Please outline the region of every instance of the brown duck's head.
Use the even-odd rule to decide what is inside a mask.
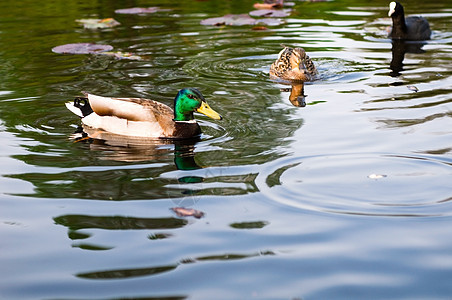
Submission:
[[[291,69],[298,68],[299,68],[301,64],[304,60],[306,57],[306,53],[304,49],[302,48],[291,48],[285,47],[288,49],[285,49],[288,56],[288,58],[290,66]]]
[[[304,49],[302,48],[294,48],[293,50],[293,54],[298,57],[300,57],[300,59],[304,59],[306,57],[306,53]]]

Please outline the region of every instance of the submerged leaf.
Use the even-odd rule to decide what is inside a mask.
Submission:
[[[257,31],[263,31],[268,30],[268,28],[264,26],[255,26],[251,29]]]
[[[368,178],[373,179],[379,179],[387,177],[387,175],[383,174],[372,174],[368,175]]]
[[[192,216],[196,218],[200,218],[204,216],[204,212],[190,208],[180,207],[174,207],[170,209],[175,212],[177,216],[182,217],[187,217]]]
[[[256,24],[256,20],[248,15],[246,14],[229,14],[222,17],[210,18],[201,21],[200,25],[212,25],[216,26],[227,25],[237,26],[246,25],[252,25]]]
[[[72,44],[67,44],[54,47],[52,50],[54,53],[65,54],[94,54],[112,50],[114,48],[110,45],[106,45],[89,43],[70,43]]]
[[[255,3],[253,6],[254,8],[259,10],[260,9],[268,9],[279,8],[281,7],[275,4],[259,3]]]
[[[281,8],[290,6],[294,6],[296,4],[293,2],[285,2],[282,0],[265,0],[264,3],[256,3],[252,6],[256,9],[279,9]]]
[[[263,24],[269,26],[277,26],[282,24],[285,22],[281,19],[273,18],[262,18],[264,19],[259,19],[257,20],[257,24]]]
[[[411,86],[407,86],[408,89],[412,91],[417,92],[419,91],[417,87],[415,86],[409,85]]]
[[[83,25],[85,29],[96,29],[109,28],[114,27],[120,25],[120,23],[112,18],[107,18],[103,19],[79,19],[75,21]]]
[[[151,7],[143,8],[139,7],[135,7],[133,8],[119,9],[115,10],[115,13],[122,14],[145,14],[154,13],[158,11],[160,9],[157,7]]]
[[[289,9],[283,10],[263,9],[259,9],[257,10],[252,11],[249,13],[251,16],[260,17],[285,17],[289,16],[291,11]]]
[[[108,51],[110,52],[103,52],[99,54],[105,55],[109,55],[114,57],[118,59],[123,59],[136,60],[140,60],[144,59],[140,56],[129,52],[113,51],[115,52]]]

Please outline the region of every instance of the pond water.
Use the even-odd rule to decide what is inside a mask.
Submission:
[[[86,1],[35,1],[22,0],[0,2],[0,173],[1,299],[439,299],[452,296],[452,100],[452,9],[449,1],[406,1],[405,12],[427,16],[434,34],[427,43],[392,43],[386,37],[388,2],[353,0],[318,2],[294,2],[290,16],[281,18],[281,25],[212,26],[200,25],[201,20],[231,14],[246,14],[253,10],[253,1]],[[112,137],[76,142],[71,138],[80,124],[79,119],[65,108],[64,103],[85,91],[100,95],[149,98],[171,105],[178,89],[196,86],[224,119],[218,122],[196,114],[203,131],[199,140],[175,143]],[[268,70],[283,45],[303,47],[319,69],[319,78],[302,86],[291,86],[269,80]],[[112,45],[115,51],[131,52],[142,60],[120,59],[105,55],[70,55],[52,53],[53,46],[80,42]],[[113,17],[122,25],[105,29],[84,29],[76,19]],[[162,10],[146,15],[116,14],[115,9],[156,6]],[[179,217],[172,209],[179,206],[204,212],[204,217]],[[306,107],[298,107],[290,93],[305,94]]]

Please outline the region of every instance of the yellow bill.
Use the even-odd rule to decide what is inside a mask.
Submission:
[[[202,101],[201,105],[196,111],[205,115],[213,119],[217,120],[221,120],[223,118],[217,112],[210,108],[210,107],[206,102]]]

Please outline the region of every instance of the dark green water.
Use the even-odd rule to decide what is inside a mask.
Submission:
[[[201,26],[202,19],[251,12],[254,1],[80,1],[5,1],[0,3],[0,214],[0,299],[449,299],[452,294],[452,201],[452,10],[449,1],[424,2],[406,1],[407,14],[421,14],[427,18],[434,33],[428,43],[393,45],[386,37],[388,1],[362,1],[296,2],[289,17],[267,30],[252,30],[252,26]],[[189,86],[198,88],[224,119],[218,122],[197,114],[203,133],[199,141],[178,144],[124,139],[109,139],[75,143],[70,138],[81,123],[63,104],[84,91],[110,96],[151,98],[170,105],[179,89]],[[304,85],[307,107],[295,107],[289,100],[289,87],[269,80],[268,71],[282,44],[305,48],[319,70],[319,79]],[[144,58],[138,61],[99,55],[67,55],[52,53],[52,47],[80,41],[112,45],[116,51],[131,52]],[[76,24],[76,19],[113,17],[122,24],[112,29],[88,30]],[[158,6],[164,10],[148,15],[124,15],[113,12],[118,8]],[[205,212],[202,218],[176,216],[173,207],[187,207]]]

